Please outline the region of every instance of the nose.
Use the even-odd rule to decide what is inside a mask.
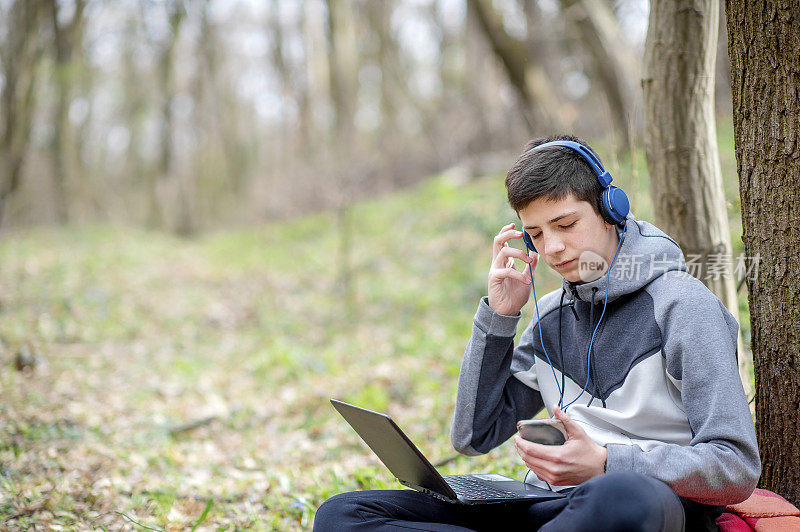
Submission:
[[[543,250],[545,255],[552,256],[563,251],[566,248],[561,239],[556,236],[558,235],[551,234],[547,235],[543,234],[544,242]]]

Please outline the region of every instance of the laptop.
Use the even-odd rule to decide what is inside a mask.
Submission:
[[[557,492],[546,490],[511,478],[496,474],[441,475],[412,442],[394,422],[389,415],[369,410],[336,400],[331,398],[332,404],[402,485],[427,494],[447,502],[470,505],[506,503],[539,500],[556,499],[566,496]]]

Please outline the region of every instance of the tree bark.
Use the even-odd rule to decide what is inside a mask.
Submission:
[[[656,223],[667,233],[677,240],[690,264],[690,272],[702,280],[738,320],[738,305],[732,267],[712,271],[712,267],[730,266],[732,249],[721,176],[715,128],[714,82],[719,9],[717,0],[688,1],[682,0],[676,2],[656,2],[651,5],[648,33],[645,46],[644,71],[645,144]],[[746,351],[739,336],[739,369],[745,391],[751,391]],[[693,271],[692,259],[698,259],[701,267]]]
[[[800,48],[800,1],[749,2],[728,0],[726,6],[736,155],[742,207],[743,238],[746,256],[760,258],[762,267],[747,279],[750,309],[756,392],[756,427],[763,468],[760,486],[780,494],[800,506],[800,340],[800,290],[797,283],[800,276],[800,175]]]

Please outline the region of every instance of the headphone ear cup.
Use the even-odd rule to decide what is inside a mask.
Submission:
[[[523,240],[528,250],[531,251],[537,252],[532,242],[532,240],[529,234],[525,231],[523,231]]]
[[[623,223],[629,213],[630,207],[629,201],[624,191],[614,186],[609,186],[601,192],[600,200],[599,204],[600,208],[600,212],[605,221],[614,225],[619,225]]]

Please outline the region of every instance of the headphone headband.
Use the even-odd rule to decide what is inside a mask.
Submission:
[[[528,152],[549,147],[564,147],[569,148],[577,153],[589,164],[596,176],[600,184],[604,189],[608,187],[612,180],[611,175],[607,172],[598,158],[585,146],[577,142],[565,140],[559,140],[544,143],[531,148]]]

